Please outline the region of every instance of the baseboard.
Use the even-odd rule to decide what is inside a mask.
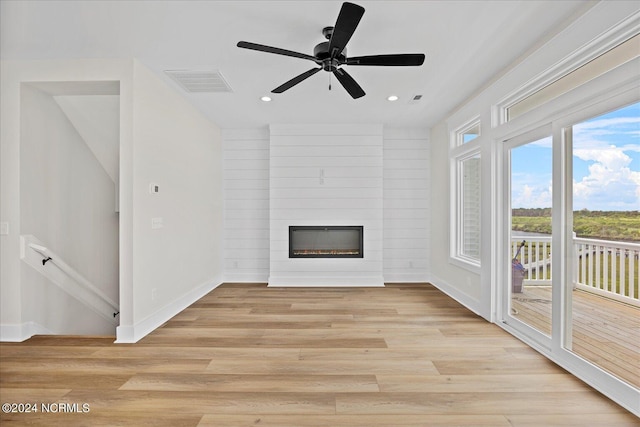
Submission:
[[[433,275],[427,280],[441,291],[461,304],[474,313],[484,318],[480,305],[480,301],[473,298],[467,294],[462,292],[445,281]]]
[[[126,325],[117,327],[116,332],[116,343],[135,343],[162,325],[168,320],[223,283],[220,279],[202,284],[173,302],[163,307],[141,321],[133,325]]]
[[[225,273],[224,278],[224,283],[268,283],[268,273],[264,274],[242,273]]]
[[[384,287],[384,280],[382,276],[362,277],[278,277],[270,276],[268,282],[268,287]]]
[[[385,283],[420,283],[429,282],[429,275],[426,273],[394,273],[390,274],[384,274],[384,279]]]
[[[53,335],[53,332],[34,322],[27,322],[20,324],[6,324],[0,325],[0,342],[22,342],[30,338],[35,335]]]

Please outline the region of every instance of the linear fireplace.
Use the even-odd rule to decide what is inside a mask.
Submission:
[[[363,258],[363,226],[289,226],[289,258]]]

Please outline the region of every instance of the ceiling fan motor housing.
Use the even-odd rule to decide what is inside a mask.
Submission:
[[[336,57],[332,59],[329,50],[330,41],[326,42],[322,42],[315,46],[314,51],[314,57],[321,61],[321,65],[325,71],[331,72],[335,71],[338,67],[340,65],[346,61],[346,48]]]

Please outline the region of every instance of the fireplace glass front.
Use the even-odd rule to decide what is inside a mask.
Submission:
[[[289,226],[289,258],[363,258],[363,226]]]

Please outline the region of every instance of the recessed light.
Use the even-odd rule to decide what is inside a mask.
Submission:
[[[260,99],[264,102],[269,102],[273,99],[271,97],[267,96],[262,96]]]
[[[397,100],[399,99],[398,96],[394,95],[392,95],[387,98],[388,101],[392,101],[392,102]]]

